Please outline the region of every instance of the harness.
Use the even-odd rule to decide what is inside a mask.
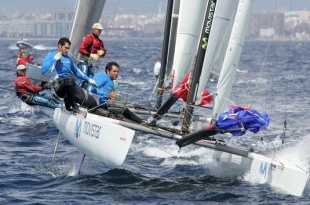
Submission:
[[[20,95],[19,98],[24,102],[29,105],[32,105],[33,94],[27,92],[27,93]]]

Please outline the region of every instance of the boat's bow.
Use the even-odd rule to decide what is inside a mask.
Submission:
[[[121,166],[124,161],[126,157],[132,141],[135,131],[112,122],[107,118],[92,114],[88,113],[86,117],[79,115],[74,115],[70,112],[57,108],[55,110],[53,119],[55,125],[64,136],[80,151],[90,157],[98,161],[103,163],[112,168]]]

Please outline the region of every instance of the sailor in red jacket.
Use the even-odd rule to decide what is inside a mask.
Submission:
[[[29,105],[39,105],[48,107],[53,109],[58,107],[62,107],[62,102],[57,99],[51,96],[47,93],[45,93],[41,95],[39,92],[45,89],[51,89],[51,85],[45,81],[42,81],[40,86],[33,85],[29,77],[26,76],[26,69],[27,69],[25,65],[18,65],[16,70],[17,72],[17,77],[14,81],[14,83],[16,94],[22,101]]]
[[[19,55],[17,57],[17,65],[25,65],[25,67],[28,62],[32,62],[33,60],[33,56],[31,55],[27,55],[25,51],[21,51]]]
[[[85,36],[84,36],[79,48],[80,58],[81,62],[78,63],[78,65],[79,69],[85,73],[88,77],[93,77],[94,75],[93,60],[98,61],[100,57],[104,57],[106,53],[103,42],[99,37],[101,33],[103,28],[101,24],[99,23],[95,23],[92,27],[92,33],[90,33]],[[83,81],[79,83],[81,87],[86,87],[85,82],[87,81]]]

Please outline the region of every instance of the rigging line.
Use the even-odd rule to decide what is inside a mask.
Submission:
[[[276,148],[272,140],[265,134],[263,134],[265,138],[267,138],[273,147],[273,155],[272,159],[275,159],[275,157],[277,153]],[[280,163],[282,164],[281,161]]]
[[[148,29],[150,24],[148,23],[150,23],[150,19],[154,16],[155,8],[156,10],[156,5],[158,5],[159,0],[157,0],[155,3],[152,11],[151,14],[148,19],[145,27],[143,33],[142,31],[142,36],[141,34],[140,39],[137,46],[137,50],[139,48],[143,38],[145,34],[147,29]]]
[[[283,155],[281,154],[277,151],[275,146],[274,145],[273,141],[271,141],[269,137],[266,135],[265,136],[270,142],[273,146],[274,150],[274,154],[272,158],[272,159],[278,161],[283,167],[284,165],[281,161],[276,159],[276,154],[281,156],[281,157],[285,159],[296,166],[297,167],[306,172],[309,172],[307,171],[295,163],[294,162]]]
[[[277,155],[279,155],[283,158],[285,159],[297,167],[306,172],[309,172],[309,169],[308,171],[303,168],[295,163],[289,159],[287,158],[283,155],[278,152]],[[284,166],[279,160],[277,161],[282,164]]]
[[[269,55],[270,45],[270,44],[274,42],[275,35],[273,35],[271,39],[268,42],[267,46],[262,63],[261,69],[257,79],[262,79],[262,74],[265,69],[267,58],[268,53]],[[276,22],[278,14],[279,2],[280,1],[276,0],[275,7],[275,13],[272,24],[272,28],[276,30]],[[265,113],[267,109],[267,95],[266,93],[265,104]],[[253,94],[252,97],[251,103],[252,105],[254,100],[255,102],[254,96]],[[255,87],[254,90],[256,90],[257,89],[259,85],[257,84],[260,82],[257,82]],[[270,76],[269,74],[268,76]]]
[[[108,100],[108,101],[98,105],[92,108],[87,110],[88,112],[91,111],[92,111],[104,105],[108,105],[108,104],[110,100]]]
[[[289,110],[288,107],[288,92],[286,92],[285,98],[285,102],[284,107],[285,107],[284,116],[283,127],[283,131],[282,146],[284,143],[284,138],[286,137],[287,123],[287,110]],[[288,58],[286,59],[289,59],[288,63],[288,65],[290,61],[291,63],[292,55],[290,55],[291,51],[290,53],[291,49],[290,51],[292,41],[291,40],[291,34],[289,37],[289,44],[288,48],[290,49],[286,50],[286,51]],[[286,82],[288,83],[285,83],[285,90],[288,91],[289,89],[288,84],[290,83]],[[290,11],[292,11],[292,0],[290,2]],[[292,27],[294,26],[293,23],[294,24],[292,20]],[[288,79],[287,77],[287,81],[290,81]]]
[[[160,82],[162,81],[159,81],[159,77],[156,81],[156,83],[153,89],[153,90],[150,95],[149,98],[148,102],[150,102],[152,97],[154,96],[157,86],[159,83]]]
[[[114,14],[113,13],[112,18],[108,21],[103,29],[104,30],[108,31],[106,32],[108,33],[111,29],[115,21],[116,14],[119,8],[120,2],[122,0],[118,0],[116,7],[117,8],[113,10],[115,11]],[[109,24],[110,21],[110,26]]]

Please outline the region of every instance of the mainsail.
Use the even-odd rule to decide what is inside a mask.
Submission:
[[[252,0],[240,0],[237,11],[230,38],[226,52],[225,57],[219,78],[216,91],[214,97],[215,103],[214,101],[214,106],[212,118],[215,119],[227,108],[228,102],[232,88],[235,78],[236,70],[238,67],[239,62],[244,43],[246,33],[250,18],[252,4]]]
[[[194,2],[190,0],[182,0],[180,5],[179,18],[177,33],[176,42],[172,72],[173,74],[172,89],[176,88],[175,87],[191,69],[194,57],[196,54],[201,28],[202,23],[206,8],[207,1],[203,0],[195,0]]]
[[[220,59],[218,58],[222,57],[221,53],[222,49],[226,50],[227,46],[227,42],[225,45],[225,39],[228,41],[231,33],[231,29],[235,15],[236,10],[239,2],[239,0],[218,0],[217,6],[215,12],[208,44],[205,55],[201,73],[199,80],[199,83],[197,91],[196,100],[196,105],[200,104],[202,100],[202,94],[208,82],[211,71],[214,67],[216,62],[221,62],[224,58]],[[220,67],[223,65],[219,64],[216,66]]]
[[[238,6],[237,12],[234,21],[230,38],[226,52],[221,72],[217,86],[217,91],[215,92],[214,99],[215,99],[212,118],[213,119],[212,124],[217,133],[223,132],[223,130],[217,129],[215,122],[218,118],[219,114],[223,112],[227,105],[227,100],[229,98],[231,91],[235,78],[235,74],[239,61],[242,50],[245,37],[246,30],[249,22],[252,2],[251,0],[240,0]],[[207,135],[204,137],[201,133],[199,138],[194,133],[178,141],[178,145],[181,147],[188,144],[189,140],[192,143],[199,140],[210,137]],[[191,116],[193,112],[193,107],[187,106],[187,111],[184,118],[183,125],[184,133],[188,128],[191,120]],[[195,79],[195,69],[194,71],[194,79],[192,83],[189,97],[192,97],[195,91],[192,87],[199,83]],[[219,3],[222,1],[220,0],[217,2]],[[186,103],[189,104],[190,102]]]

